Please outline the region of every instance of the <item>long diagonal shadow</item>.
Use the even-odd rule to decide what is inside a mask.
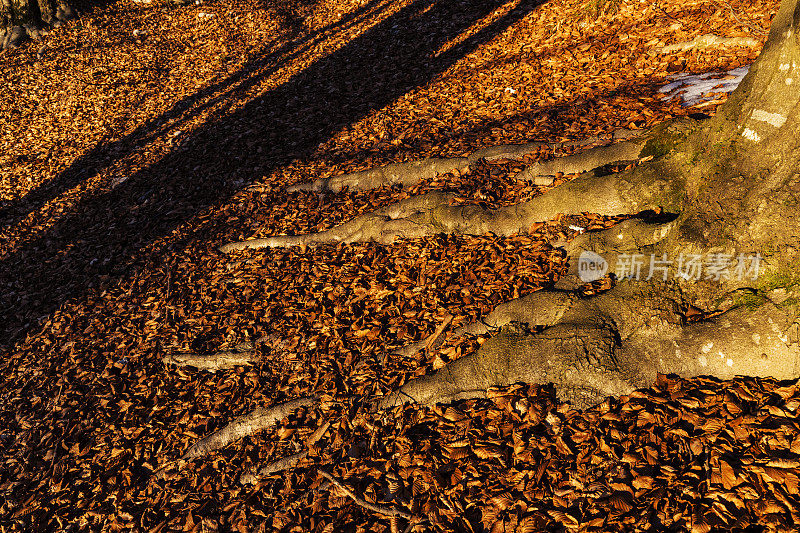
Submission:
[[[314,32],[280,44],[277,38],[264,44],[254,60],[233,74],[202,88],[178,101],[165,112],[145,121],[130,133],[117,140],[99,144],[78,158],[55,179],[42,184],[30,191],[18,201],[0,207],[0,222],[8,226],[13,225],[48,202],[97,174],[96,161],[112,163],[116,158],[141,151],[148,145],[219,103],[228,100],[234,101],[261,80],[275,73],[281,65],[291,62],[305,52],[337,33],[347,30],[371,17],[378,17],[390,7],[392,0],[371,0],[338,20]]]
[[[445,52],[435,55],[438,50],[499,7],[498,3],[486,1],[464,12],[463,3],[451,0],[417,0],[372,27],[355,39],[262,96],[245,101],[235,112],[221,113],[152,166],[141,170],[112,190],[87,194],[72,210],[52,226],[0,259],[0,344],[13,341],[32,326],[39,317],[46,316],[68,299],[83,295],[101,279],[124,278],[153,251],[148,246],[166,237],[179,225],[208,208],[223,205],[241,182],[248,182],[297,157],[307,155],[344,125],[356,122],[371,111],[385,107],[410,90],[431,80],[465,55],[497,35],[538,5],[539,1],[524,2]],[[221,98],[232,98],[259,80],[247,75],[251,69],[247,66],[212,91],[228,90]],[[97,172],[90,154],[67,169],[60,190]],[[119,154],[120,148],[134,150],[153,136],[144,126],[126,143],[95,149]],[[151,126],[156,130],[181,119],[179,110],[172,116],[158,117]],[[171,238],[170,247],[178,250],[192,238],[191,234],[180,241]],[[203,173],[203,168],[216,169],[215,173]]]

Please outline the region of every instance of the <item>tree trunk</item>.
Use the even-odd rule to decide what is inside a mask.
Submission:
[[[17,48],[27,37],[37,40],[47,33],[47,27],[55,27],[74,17],[74,12],[65,0],[0,0],[0,49]]]
[[[319,234],[275,237],[225,245],[221,250],[358,241],[390,242],[397,237],[411,238],[442,232],[511,234],[561,213],[637,214],[646,210],[663,212],[669,222],[653,223],[643,218],[631,219],[606,231],[585,233],[566,246],[572,270],[551,289],[501,305],[481,323],[462,332],[493,328],[499,333],[475,352],[445,366],[434,374],[413,380],[378,402],[383,409],[402,402],[433,403],[483,395],[488,387],[521,381],[554,383],[563,398],[581,407],[652,384],[658,372],[687,376],[712,375],[725,379],[741,374],[795,380],[800,374],[800,66],[800,0],[783,0],[764,49],[744,80],[715,117],[705,121],[682,120],[660,126],[640,139],[593,149],[561,161],[529,167],[521,176],[528,179],[565,168],[578,172],[623,158],[643,160],[634,169],[611,175],[589,172],[524,204],[494,210],[471,206],[450,206],[447,194],[435,193],[408,199]],[[418,172],[423,176],[447,167],[462,168],[476,157],[429,160],[329,180],[351,187],[384,179],[389,183],[414,181],[403,173]],[[581,284],[587,260],[606,267],[619,278],[615,288],[591,299],[580,299],[573,291]],[[507,156],[522,155],[527,145],[497,148]],[[709,319],[699,322],[688,320],[687,312],[699,309]]]

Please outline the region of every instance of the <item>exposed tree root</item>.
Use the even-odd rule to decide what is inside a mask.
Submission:
[[[553,150],[566,149],[580,149],[607,142],[596,136],[574,141],[567,141],[555,143],[546,143],[536,142],[517,145],[501,145],[482,148],[474,152],[468,156],[470,165],[482,159],[489,161],[500,159],[520,159],[545,147]],[[646,133],[641,130],[619,129],[612,134],[611,143],[629,140],[641,136]]]
[[[621,338],[628,325],[616,323],[620,317],[587,303],[568,291],[549,289],[500,306],[481,323],[466,326],[455,333],[484,333],[490,329],[501,328],[500,334],[486,342],[476,353],[452,362],[434,374],[410,381],[398,390],[377,401],[380,409],[411,401],[428,404],[486,395],[487,388],[518,382],[553,382],[569,401],[581,407],[588,407],[608,396],[624,394],[644,383],[640,370],[626,359],[629,355],[621,346]],[[645,187],[631,185],[629,174],[600,175],[591,171],[525,204],[494,210],[473,206],[449,206],[447,194],[432,193],[400,202],[318,234],[278,237],[228,244],[223,251],[254,247],[335,242],[373,241],[389,243],[397,237],[416,237],[442,232],[468,234],[493,233],[507,235],[526,229],[533,222],[550,219],[560,213],[592,212],[606,214],[634,213],[652,205],[652,196],[666,189],[661,183],[648,183]],[[567,277],[573,289],[580,284],[576,265],[578,254],[586,250],[600,255],[639,252],[662,241],[674,229],[674,224],[651,224],[641,219],[630,219],[609,230],[584,234],[566,246],[573,268]],[[582,171],[615,161],[638,158],[649,136],[598,148],[564,158],[533,172]],[[432,337],[401,349],[400,353],[415,352],[431,344],[445,329],[441,326]],[[610,268],[615,267],[615,254],[608,258]]]
[[[388,245],[397,238],[418,238],[440,233],[481,235],[490,232],[504,236],[527,230],[533,223],[551,219],[560,214],[575,214],[586,212],[608,215],[635,213],[654,207],[663,199],[672,201],[683,193],[685,187],[678,181],[663,177],[652,177],[643,181],[629,173],[609,174],[590,171],[615,162],[637,160],[653,138],[666,134],[670,143],[690,132],[695,126],[696,121],[681,119],[660,125],[632,139],[633,133],[628,132],[617,137],[630,140],[590,149],[583,152],[532,165],[520,175],[525,179],[532,179],[536,176],[583,172],[578,177],[527,202],[498,209],[488,209],[474,205],[449,205],[455,196],[442,192],[433,192],[410,198],[363,215],[326,231],[305,235],[279,236],[229,243],[219,248],[223,252],[271,247],[308,246],[330,243],[374,242]],[[488,150],[475,152],[491,156],[509,155],[513,150],[506,152],[503,148],[497,151]],[[441,159],[428,168],[440,168]],[[465,163],[459,158],[458,166]]]
[[[758,40],[746,37],[725,38],[712,34],[705,34],[688,41],[666,46],[659,49],[659,52],[667,54],[697,49],[701,50],[705,49],[727,47],[740,47],[753,48],[761,44]]]
[[[740,374],[773,376],[779,379],[794,378],[800,370],[800,328],[776,305],[769,301],[755,313],[735,306],[705,323],[686,323],[684,312],[690,307],[677,283],[658,284],[635,280],[621,282],[609,292],[587,299],[567,290],[546,289],[500,305],[481,322],[459,328],[454,334],[479,334],[498,329],[500,333],[485,342],[478,351],[452,362],[435,373],[408,381],[399,389],[374,401],[379,410],[410,402],[424,404],[447,403],[467,398],[486,397],[488,388],[521,382],[554,384],[563,400],[585,409],[610,396],[620,396],[651,385],[658,372],[690,376],[709,374],[728,379]],[[581,283],[576,264],[580,253],[589,252],[605,258],[612,273],[621,255],[649,251],[671,241],[679,219],[664,223],[653,223],[635,217],[604,231],[584,233],[566,245],[571,267],[567,277],[575,288]],[[263,467],[261,476],[294,466],[304,456],[302,452]],[[432,336],[398,351],[410,354],[433,344],[450,323],[446,319]],[[258,478],[250,472],[243,478],[251,482]]]
[[[438,327],[433,334],[417,342],[406,345],[393,351],[394,354],[404,356],[411,356],[423,350],[433,347],[441,337],[442,334],[452,321],[453,317],[452,315],[447,315],[446,317]]]
[[[632,325],[634,314],[624,313],[629,292],[619,289],[625,297],[605,295],[586,301],[567,291],[545,290],[500,305],[482,321],[460,328],[455,334],[479,334],[500,328],[500,333],[483,344],[477,352],[450,363],[436,373],[410,381],[377,403],[379,410],[403,403],[412,402],[427,404],[484,396],[490,387],[509,385],[516,382],[554,383],[566,400],[581,408],[592,406],[606,397],[629,393],[637,387],[649,385],[649,372],[639,368],[638,352],[622,345],[623,339],[637,335],[647,335],[641,324]],[[578,252],[587,251],[600,255],[612,253],[607,261],[613,266],[617,254],[641,251],[662,241],[674,227],[674,223],[652,224],[632,218],[611,229],[582,235],[567,246],[571,265],[576,262]],[[655,301],[654,307],[667,309],[673,322],[680,322],[677,303],[670,305],[668,296]],[[572,271],[576,286],[580,284],[574,264]],[[667,327],[658,321],[659,334]],[[645,302],[640,298],[629,298],[641,305]],[[533,328],[545,328],[536,334]]]
[[[260,359],[257,346],[266,341],[266,336],[255,339],[249,339],[234,346],[232,350],[226,350],[211,354],[180,353],[167,355],[162,358],[162,362],[166,365],[191,366],[201,370],[214,372],[239,366],[248,366],[257,363]]]
[[[585,322],[556,324],[535,335],[515,325],[505,326],[498,335],[486,341],[477,352],[453,361],[434,374],[411,380],[398,390],[381,399],[377,408],[385,409],[409,402],[424,404],[445,403],[467,398],[486,397],[487,389],[493,386],[502,386],[518,382],[537,383],[553,383],[566,400],[580,407],[592,406],[608,396],[618,396],[633,391],[633,381],[619,365],[616,355],[617,337],[614,327],[603,320],[586,318]]]
[[[323,232],[313,234],[293,236],[280,236],[230,243],[219,248],[223,253],[249,248],[256,249],[260,248],[329,243],[375,241],[383,243],[391,243],[399,234],[410,238],[419,237],[435,232],[431,222],[426,224],[425,216],[437,210],[447,210],[453,195],[439,192],[432,192],[422,195],[406,199],[392,205],[384,207]]]
[[[455,171],[466,171],[473,164],[482,159],[489,161],[499,159],[520,159],[545,147],[552,149],[581,148],[594,145],[603,141],[598,137],[591,137],[578,141],[571,141],[556,143],[535,142],[516,145],[502,145],[480,149],[465,157],[445,158],[430,158],[404,163],[395,163],[372,169],[345,174],[294,185],[287,188],[286,192],[304,191],[327,192],[339,193],[345,188],[356,191],[370,190],[384,186],[401,185],[405,187],[414,185],[421,180],[433,178],[437,175]],[[643,133],[632,130],[620,130],[613,135],[613,141],[639,136]],[[541,174],[543,176],[554,175],[558,172],[573,173],[557,169],[558,165],[542,166],[548,173],[555,169],[551,174]],[[600,165],[584,168],[590,170]],[[530,173],[534,178],[540,174]]]
[[[327,192],[339,193],[346,188],[350,190],[368,190],[386,186],[398,185],[411,186],[423,179],[433,178],[438,174],[443,174],[457,170],[464,171],[469,168],[469,160],[465,157],[457,158],[429,158],[413,162],[392,164],[368,170],[345,174],[329,178],[319,179],[309,183],[302,183],[288,187],[286,192],[304,191]]]
[[[368,502],[356,494],[349,488],[340,481],[330,474],[322,470],[318,470],[319,474],[342,491],[358,505],[368,510],[381,515],[389,517],[396,517],[403,518],[407,520],[414,520],[414,516],[410,514],[393,507],[381,506]]]
[[[11,24],[5,27],[0,27],[0,50],[16,48],[28,38],[38,41],[49,33],[48,27],[57,27],[77,16],[70,5],[62,0],[32,0],[24,2],[4,2],[5,6],[0,6],[0,20]],[[22,24],[18,21],[30,21]],[[17,21],[15,25],[12,21]]]
[[[577,269],[579,253],[589,252],[606,257],[610,271],[614,272],[618,255],[651,249],[672,233],[675,223],[653,224],[641,219],[629,219],[610,230],[586,233],[566,245],[571,269],[556,289],[541,291],[497,307],[483,322],[467,325],[454,332],[458,335],[483,333],[500,328],[500,333],[483,344],[477,352],[450,363],[434,374],[409,381],[403,387],[376,401],[381,410],[411,401],[426,404],[485,396],[488,388],[518,382],[554,383],[566,400],[580,407],[588,407],[607,397],[628,393],[638,386],[649,385],[650,371],[640,369],[640,352],[633,346],[623,345],[633,330],[646,331],[642,324],[634,326],[630,316],[603,306],[609,297],[590,304],[570,291],[583,283]],[[490,231],[503,236],[527,229],[533,222],[548,220],[561,213],[593,212],[603,214],[635,213],[655,205],[654,198],[682,186],[666,179],[637,184],[637,177],[627,173],[607,175],[585,171],[620,160],[637,160],[651,137],[668,130],[673,136],[687,125],[681,122],[635,139],[597,148],[530,167],[523,172],[524,177],[563,172],[584,172],[574,180],[525,203],[495,210],[472,206],[450,206],[448,194],[431,193],[397,203],[318,234],[278,237],[228,244],[223,251],[252,247],[363,241],[389,243],[397,237],[416,237],[437,233],[483,234]],[[668,329],[679,322],[680,303],[668,296],[653,299],[671,315],[659,321],[659,327]],[[445,325],[429,338],[396,351],[407,355],[429,346],[445,330]],[[620,310],[628,305],[612,299]]]
[[[300,398],[266,408],[259,408],[236,419],[223,428],[200,440],[190,447],[179,460],[186,461],[202,456],[220,449],[235,441],[265,429],[293,413],[298,408],[311,406],[317,402],[318,398],[313,396]]]
[[[662,207],[675,217],[671,222],[655,224],[640,218],[629,219],[609,230],[585,233],[565,245],[571,270],[555,286],[500,305],[481,322],[462,327],[454,334],[498,332],[475,352],[451,362],[433,374],[413,379],[374,402],[379,410],[410,402],[428,405],[486,396],[491,387],[522,383],[553,383],[562,398],[580,409],[652,384],[659,372],[685,376],[712,375],[725,380],[741,374],[795,380],[800,372],[800,292],[798,239],[800,219],[795,213],[800,190],[796,134],[798,128],[797,93],[786,89],[799,77],[794,60],[800,53],[800,0],[782,1],[765,52],[720,113],[703,127],[689,120],[664,125],[641,137],[528,167],[519,178],[583,172],[579,177],[525,203],[495,210],[451,205],[447,193],[431,193],[397,203],[318,234],[274,237],[228,244],[221,250],[366,241],[386,244],[399,237],[413,238],[438,233],[510,235],[561,213],[636,214]],[[743,251],[750,253],[765,251],[767,280],[736,281],[718,276],[687,281],[684,271],[673,277],[622,279],[610,291],[585,299],[573,290],[583,282],[579,258],[584,254],[601,259],[609,272],[617,272],[624,256],[652,254],[652,258],[714,252],[717,258]],[[291,190],[334,191],[409,183],[486,158],[519,156],[540,147],[532,144],[481,150],[466,158],[428,160],[331,178],[295,187]],[[181,459],[196,458],[272,424],[296,408],[313,404],[317,398],[304,398],[252,412],[193,445]],[[407,512],[366,502],[329,473],[319,473],[364,508],[386,516],[413,519]],[[701,46],[752,45],[751,41],[704,37],[662,49],[666,52]],[[632,170],[610,175],[588,171],[615,161],[640,159],[644,154],[653,160]],[[307,455],[301,452],[262,467],[259,476],[291,468]],[[445,320],[431,337],[398,351],[406,354],[433,345],[449,324]],[[697,303],[709,318],[702,322],[687,321],[687,314]],[[738,303],[729,296],[737,290],[750,291],[755,299]],[[253,481],[257,475],[250,472],[243,479]]]
[[[295,467],[297,463],[304,459],[309,455],[307,450],[280,459],[272,462],[259,469],[254,468],[243,473],[239,479],[240,484],[255,484],[261,478]]]
[[[397,238],[416,238],[443,233],[481,235],[489,232],[505,236],[527,230],[533,223],[551,219],[561,213],[573,214],[588,212],[609,215],[624,213],[636,213],[652,205],[649,195],[675,186],[667,184],[632,190],[622,174],[600,176],[593,173],[584,173],[573,180],[525,203],[492,210],[474,205],[449,205],[452,194],[433,192],[410,198],[361,216],[326,231],[312,234],[292,236],[280,236],[248,240],[226,244],[219,249],[225,253],[238,250],[301,245],[310,246],[327,243],[375,242],[389,245]]]
[[[557,323],[577,299],[572,293],[565,291],[541,290],[496,306],[494,310],[482,320],[464,326],[455,331],[453,335],[457,337],[466,334],[479,335],[494,331],[512,322],[521,322],[545,326]]]
[[[301,452],[279,459],[268,464],[259,469],[253,468],[242,474],[239,480],[241,484],[254,484],[261,478],[292,468],[300,461],[308,456],[308,449],[316,443],[327,431],[330,427],[330,421],[327,421],[316,429],[314,433],[309,437],[305,443],[307,449]]]
[[[248,366],[258,362],[260,358],[259,354],[254,351],[223,351],[211,354],[170,354],[165,356],[162,360],[165,365],[174,364],[180,366],[190,366],[202,370],[213,372],[232,368],[236,366]]]
[[[587,280],[581,279],[579,269],[581,264],[580,257],[586,252],[591,252],[603,258],[607,264],[607,272],[613,273],[617,272],[617,263],[620,258],[633,253],[641,253],[654,250],[654,246],[663,241],[675,230],[677,222],[657,223],[652,223],[639,218],[633,218],[624,221],[608,230],[595,232],[587,232],[578,236],[568,243],[555,243],[556,246],[562,245],[566,250],[569,261],[569,269],[558,281],[554,287],[563,290],[573,290],[584,284]]]
[[[485,342],[478,351],[450,363],[436,373],[412,380],[377,402],[377,408],[384,409],[410,402],[428,405],[484,396],[490,387],[511,385],[516,382],[553,383],[563,399],[579,408],[587,408],[610,396],[627,394],[638,388],[650,386],[658,373],[674,373],[687,377],[707,374],[729,380],[738,375],[772,376],[777,379],[795,379],[800,371],[800,327],[787,318],[780,308],[770,303],[764,304],[757,313],[745,308],[735,308],[705,322],[685,324],[679,292],[656,291],[646,282],[628,281],[601,295],[588,299],[578,299],[563,293],[541,291],[496,309],[495,325],[505,322],[499,334]],[[556,323],[537,333],[531,329],[557,317]]]
[[[543,185],[552,184],[536,178],[554,176],[558,174],[576,174],[589,171],[608,164],[621,161],[636,161],[650,136],[644,135],[635,139],[589,149],[572,155],[532,164],[518,174],[516,179],[527,180],[533,180],[536,184]]]

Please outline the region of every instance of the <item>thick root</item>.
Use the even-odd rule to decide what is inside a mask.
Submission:
[[[381,244],[390,244],[397,238],[419,238],[440,233],[465,234],[481,234],[492,232],[502,235],[508,235],[527,229],[527,222],[520,214],[516,206],[493,210],[471,205],[461,206],[448,206],[451,194],[435,192],[401,201],[396,204],[356,218],[330,230],[314,234],[294,236],[282,236],[231,243],[220,247],[222,253],[249,248],[281,247],[294,245],[307,246],[329,243],[375,242]]]
[[[644,250],[663,241],[677,226],[677,220],[665,223],[655,223],[639,218],[631,218],[620,223],[609,229],[584,233],[571,241],[565,246],[570,257],[587,250],[600,254],[621,254]]]
[[[632,265],[618,265],[619,259],[640,253],[644,262],[644,253],[653,251],[655,246],[667,239],[677,226],[677,221],[665,223],[654,223],[638,218],[626,220],[607,230],[584,233],[568,243],[563,244],[569,258],[569,269],[558,281],[554,287],[561,290],[573,290],[586,283],[600,278],[609,273],[624,277],[626,271],[635,269]],[[601,271],[588,271],[589,267],[602,267]],[[650,273],[642,265],[642,276]]]
[[[662,124],[641,135],[625,130],[616,135],[622,142],[590,149],[580,153],[533,165],[521,173],[519,178],[534,179],[538,176],[584,172],[579,177],[525,203],[494,210],[473,206],[449,206],[452,195],[439,192],[408,199],[359,217],[329,230],[314,234],[290,236],[280,236],[229,243],[219,249],[224,252],[253,248],[303,246],[331,243],[374,242],[389,244],[396,238],[416,238],[438,233],[448,233],[480,235],[489,232],[499,235],[508,235],[528,229],[533,223],[551,219],[560,214],[573,214],[588,212],[606,215],[633,213],[656,207],[654,199],[680,197],[684,189],[683,184],[666,178],[632,174],[628,172],[606,175],[588,171],[619,160],[637,160],[650,139],[667,134],[672,141],[687,134],[694,127],[695,121],[679,120]],[[332,190],[346,186],[357,188],[403,182],[420,179],[417,171],[433,175],[447,168],[461,168],[474,160],[470,158],[430,159],[414,163],[391,165],[370,171],[346,175],[295,187],[317,190]],[[482,158],[519,157],[541,146],[538,142],[525,145],[492,147],[477,151],[473,156]]]
[[[219,248],[224,253],[250,248],[282,247],[298,245],[307,246],[328,243],[376,242],[382,244],[390,244],[397,238],[415,238],[442,233],[477,235],[492,233],[503,236],[526,231],[533,223],[551,219],[561,213],[571,214],[589,212],[607,215],[636,212],[650,206],[649,198],[630,197],[622,193],[623,188],[621,174],[601,176],[588,173],[527,202],[498,209],[486,209],[476,205],[448,206],[451,194],[436,192],[408,199],[361,216],[329,230],[314,234],[291,236],[280,236],[229,243]]]
[[[481,321],[468,324],[454,331],[453,337],[457,338],[465,334],[478,335],[494,331],[514,321],[531,325],[549,326],[558,322],[575,301],[577,297],[566,292],[542,290],[497,306],[490,314]],[[394,355],[411,356],[427,348],[436,346],[442,334],[452,319],[452,315],[448,317],[431,336],[392,351]]]
[[[410,402],[424,404],[447,403],[466,398],[484,397],[489,387],[510,385],[516,382],[553,383],[562,399],[580,408],[587,408],[610,396],[619,396],[652,384],[658,373],[675,373],[684,377],[710,375],[723,379],[732,379],[738,375],[766,376],[778,379],[796,379],[800,368],[800,325],[780,322],[786,316],[766,304],[757,313],[747,309],[737,309],[708,322],[679,326],[677,311],[668,304],[651,306],[636,300],[626,302],[622,313],[619,299],[609,299],[604,303],[619,305],[615,310],[624,321],[624,314],[646,311],[644,322],[638,320],[619,331],[610,319],[603,319],[604,304],[601,298],[594,303],[573,307],[563,322],[535,334],[505,327],[498,336],[489,340],[475,353],[454,361],[433,374],[409,381],[398,390],[380,399],[377,408],[384,409]],[[571,322],[576,317],[582,321]]]
[[[466,325],[456,330],[452,336],[457,337],[465,334],[478,335],[488,333],[512,322],[526,323],[530,326],[550,326],[558,323],[579,298],[571,291],[588,282],[593,280],[580,271],[582,253],[591,252],[601,256],[606,262],[606,269],[598,278],[608,272],[615,272],[618,254],[640,252],[663,241],[675,227],[675,223],[655,224],[639,219],[629,219],[608,230],[584,233],[565,245],[569,259],[570,270],[564,276],[565,280],[559,280],[555,290],[541,290],[499,305],[481,321]],[[420,341],[408,347],[421,346],[424,341]],[[402,353],[407,353],[411,349],[404,347]]]
[[[32,22],[21,25],[14,25],[4,28],[0,28],[0,50],[13,49],[18,47],[28,39],[36,41],[40,40],[49,33],[48,26],[57,27],[75,17],[75,12],[66,2],[59,2],[54,6],[46,2],[39,2],[37,6],[38,14],[40,18],[40,22]]]
[[[744,308],[737,308],[706,322],[688,324],[678,330],[671,336],[658,336],[663,332],[652,328],[641,328],[633,333],[627,341],[631,353],[637,355],[636,364],[666,373],[675,373],[684,377],[710,375],[726,380],[742,375],[770,377],[780,380],[795,380],[800,374],[800,324],[787,321],[786,314],[769,301],[755,310]]]
[[[185,461],[200,457],[220,449],[233,442],[267,428],[291,414],[298,408],[311,406],[319,400],[315,397],[303,397],[267,408],[260,408],[238,418],[223,428],[200,440],[190,447],[179,460]]]
[[[617,359],[618,345],[614,327],[594,317],[580,323],[561,323],[534,334],[511,327],[504,328],[497,336],[485,342],[477,352],[452,362],[433,374],[409,381],[398,390],[382,398],[378,403],[378,409],[386,409],[403,403],[414,402],[426,405],[450,402],[466,398],[485,397],[487,389],[493,386],[503,386],[517,382],[540,383],[553,383],[564,399],[580,408],[590,407],[608,396],[618,396],[635,390],[637,380]]]
[[[538,305],[526,308],[524,298],[499,312],[495,320],[511,322],[511,326],[502,328],[497,336],[485,342],[477,352],[452,362],[434,374],[415,379],[378,401],[378,408],[388,408],[407,402],[429,404],[485,396],[488,387],[509,385],[518,381],[532,383],[553,383],[562,399],[580,408],[590,407],[608,396],[618,396],[652,384],[658,373],[675,373],[685,377],[711,375],[721,379],[731,379],[738,375],[767,376],[779,379],[795,379],[800,371],[800,324],[790,320],[776,304],[768,301],[756,310],[737,308],[706,322],[686,324],[681,309],[686,306],[676,285],[642,281],[623,281],[611,291],[587,300],[574,299],[566,293],[549,309],[542,306],[554,293],[542,292]],[[549,317],[558,322],[539,333],[532,333],[510,321],[535,325]]]
[[[25,28],[21,26],[13,26],[4,29],[0,29],[0,50],[17,48],[24,42],[27,37],[27,32]]]
[[[558,174],[577,174],[589,171],[613,163],[623,161],[636,161],[649,138],[645,136],[636,139],[593,148],[572,155],[535,163],[520,172],[516,177],[521,180],[532,180],[538,184],[547,185],[544,181],[536,178],[556,176]]]
[[[464,334],[479,335],[494,331],[513,322],[525,323],[531,326],[549,326],[557,323],[572,306],[578,298],[568,292],[545,290],[541,290],[528,295],[499,305],[481,321],[469,324],[455,331],[453,336],[460,336]]]
[[[209,354],[183,353],[172,353],[162,357],[162,362],[166,365],[189,366],[202,370],[213,372],[232,368],[236,366],[249,366],[260,361],[260,356],[257,349],[258,345],[269,339],[265,337],[254,339],[249,339],[239,343],[230,350]]]

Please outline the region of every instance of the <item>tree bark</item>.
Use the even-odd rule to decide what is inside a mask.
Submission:
[[[47,33],[49,27],[56,27],[75,16],[74,11],[65,0],[0,0],[0,49],[8,49],[17,47],[28,38],[38,40]]]

